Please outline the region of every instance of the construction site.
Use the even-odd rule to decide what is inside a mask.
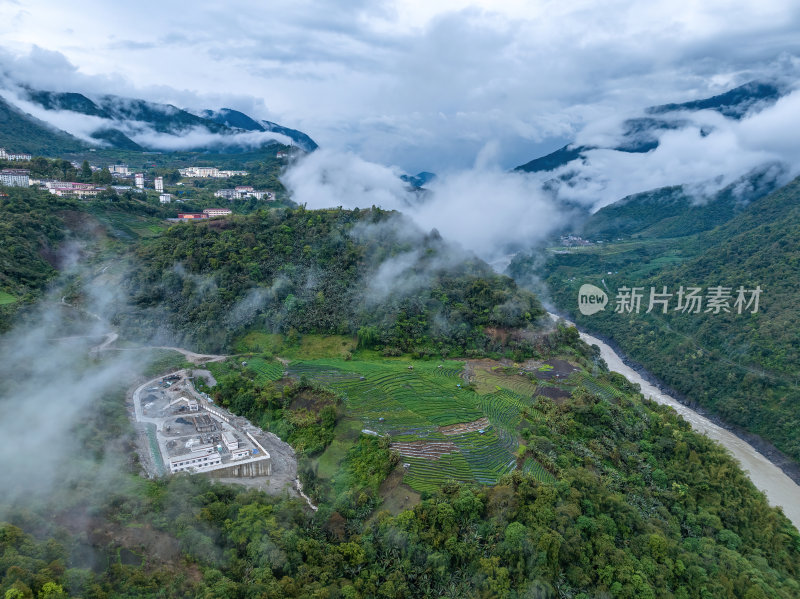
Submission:
[[[293,485],[296,477],[296,462],[293,449],[277,437],[254,426],[246,419],[236,416],[214,403],[210,397],[197,391],[192,382],[191,372],[181,371],[145,382],[134,390],[131,397],[132,415],[135,419],[139,433],[139,449],[140,461],[148,477],[182,473],[197,474],[203,473],[221,479],[259,479],[274,491]]]

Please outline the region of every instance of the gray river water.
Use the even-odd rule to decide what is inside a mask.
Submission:
[[[640,385],[642,394],[658,403],[668,405],[681,415],[695,430],[720,443],[737,459],[755,486],[765,494],[770,504],[781,507],[785,515],[800,529],[800,487],[778,467],[771,462],[746,441],[714,423],[660,390],[646,380],[633,369],[625,364],[622,359],[612,348],[602,341],[581,331],[581,339],[589,345],[597,345],[610,370],[620,373],[632,382]],[[553,319],[559,318],[551,313]]]

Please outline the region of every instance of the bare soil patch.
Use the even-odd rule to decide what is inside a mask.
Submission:
[[[439,427],[438,431],[447,436],[451,436],[474,432],[488,428],[491,424],[488,418],[484,417],[474,421],[465,423],[459,423],[451,425]]]
[[[392,443],[390,447],[402,455],[402,456],[422,458],[432,460],[437,460],[443,455],[459,452],[458,448],[453,442],[439,441],[430,442],[424,441],[414,441],[412,442],[402,442]]]

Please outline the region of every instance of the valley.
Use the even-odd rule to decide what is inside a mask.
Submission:
[[[565,599],[793,599],[800,596],[800,421],[798,285],[800,180],[791,161],[762,150],[737,152],[725,169],[702,161],[724,143],[750,144],[795,97],[794,87],[779,79],[718,80],[711,95],[623,107],[582,126],[552,123],[550,152],[509,171],[492,162],[510,148],[487,142],[469,171],[403,169],[365,161],[344,141],[323,149],[305,132],[275,123],[309,100],[298,96],[274,114],[263,101],[213,95],[167,102],[59,86],[19,85],[0,71],[0,215],[0,489],[0,592],[6,599],[263,598],[481,597]],[[381,129],[375,144],[403,125],[389,115],[365,119]],[[527,146],[541,132],[520,120]],[[340,123],[327,142],[355,132]],[[204,108],[226,99],[239,108]],[[467,130],[461,144],[483,136]],[[459,112],[458,127],[473,117]]]

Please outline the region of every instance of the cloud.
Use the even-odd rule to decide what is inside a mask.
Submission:
[[[217,147],[254,149],[273,142],[288,145],[294,143],[290,137],[276,132],[249,131],[230,134],[215,133],[201,126],[173,133],[166,133],[155,130],[150,123],[123,118],[108,118],[80,113],[67,110],[49,110],[27,99],[26,91],[19,88],[17,83],[7,80],[5,89],[0,88],[0,96],[23,112],[27,113],[57,129],[65,131],[78,138],[96,146],[103,146],[108,144],[92,137],[94,132],[110,129],[117,129],[144,148],[168,151],[174,151]],[[121,114],[125,115],[124,106],[130,100],[121,97],[108,100],[103,104],[113,112],[122,108]],[[151,109],[163,111],[166,118],[178,112],[177,108],[166,105],[151,104]]]
[[[474,169],[440,174],[429,186],[429,192],[422,197],[409,189],[399,177],[399,169],[386,167],[366,161],[351,153],[341,153],[322,149],[304,158],[287,170],[282,179],[295,201],[311,208],[322,208],[340,206],[347,208],[378,206],[385,209],[401,211],[424,230],[437,229],[445,239],[455,242],[486,259],[492,259],[536,243],[565,223],[568,216],[558,208],[541,188],[538,179],[524,173],[506,172],[493,164],[490,156],[481,155]]]
[[[582,157],[563,167],[537,176],[543,182],[548,179],[560,199],[581,204],[595,210],[629,195],[667,186],[686,185],[709,195],[735,182],[744,175],[766,165],[783,164],[778,182],[786,182],[800,173],[800,145],[794,133],[800,126],[800,91],[794,91],[779,99],[776,103],[746,117],[739,121],[727,118],[713,111],[683,112],[673,116],[683,125],[681,129],[659,131],[656,135],[660,145],[648,153],[632,153],[603,148],[586,151]],[[612,147],[620,143],[623,117],[598,122],[577,136],[578,144],[604,144]]]
[[[167,151],[186,150],[196,148],[231,147],[250,148],[258,148],[267,143],[274,142],[289,145],[293,143],[290,137],[279,133],[254,131],[225,135],[210,132],[202,127],[198,127],[175,134],[160,133],[140,123],[141,129],[136,130],[137,122],[121,128],[134,141],[144,147]]]
[[[489,140],[499,140],[499,162],[507,169],[565,144],[587,123],[653,104],[707,97],[754,78],[781,73],[796,77],[800,42],[800,9],[790,0],[683,2],[618,0],[610,4],[584,1],[568,3],[474,2],[419,3],[407,0],[334,4],[328,0],[309,0],[273,9],[252,0],[238,0],[224,5],[196,2],[190,11],[148,0],[134,5],[103,6],[81,0],[63,6],[29,1],[0,8],[0,31],[10,51],[0,58],[3,66],[43,87],[136,96],[196,108],[226,106],[306,131],[324,146],[354,152],[376,162],[401,165],[410,172],[464,169]]]
[[[102,412],[108,408],[101,401],[111,395],[122,395],[125,381],[132,383],[146,365],[146,359],[129,352],[91,355],[90,348],[101,342],[111,328],[93,313],[102,312],[108,303],[118,301],[118,296],[111,287],[91,285],[80,290],[88,308],[85,312],[61,304],[62,285],[72,277],[89,281],[92,275],[78,264],[80,248],[73,244],[64,247],[60,262],[69,271],[38,305],[18,315],[16,328],[0,337],[0,409],[4,413],[0,425],[0,486],[2,490],[2,509],[19,500],[26,503],[43,501],[58,495],[57,490],[70,484],[92,489],[91,497],[101,497],[123,481],[125,465],[132,457],[119,451],[125,439],[108,439],[98,448],[95,427],[104,426]]]

